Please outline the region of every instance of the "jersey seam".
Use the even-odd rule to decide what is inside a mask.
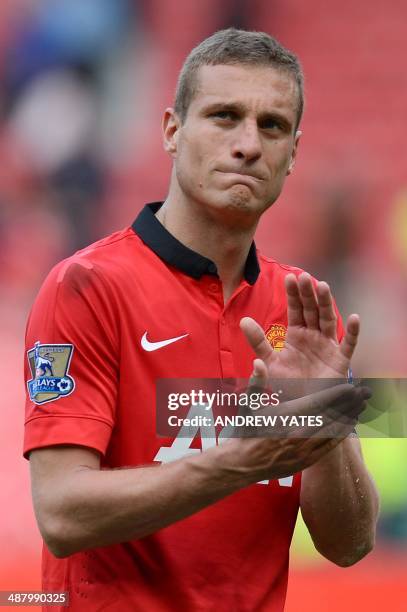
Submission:
[[[116,324],[117,338],[111,335],[109,331],[105,329],[104,330],[110,342],[112,347],[115,351],[117,355],[117,370],[119,375],[120,365],[120,331],[117,326],[120,326],[120,322],[121,320],[119,310],[117,306],[116,296],[109,282],[109,277],[108,277],[95,267],[93,270],[99,281],[103,285],[106,292],[109,293],[110,299],[110,303],[115,305]]]
[[[88,247],[79,251],[75,254],[78,256],[84,256],[88,254],[91,254],[94,250],[115,244],[115,243],[128,238],[133,238],[133,235],[129,231],[132,227],[127,227],[122,230],[125,234],[102,244],[94,243],[92,246],[92,248]],[[135,238],[137,236],[133,233]]]
[[[271,258],[269,258],[262,254],[259,254],[259,258],[266,264],[273,264],[288,271],[301,270],[301,268],[297,266],[293,266],[288,264],[283,264]]]
[[[107,280],[105,275],[99,271],[96,267],[93,267],[93,271],[99,281],[103,286],[105,291],[108,291],[112,302],[116,305],[115,297],[113,292]],[[53,310],[53,331],[55,336],[56,327],[55,315],[59,298],[59,293],[61,289],[62,283],[57,283],[57,287],[55,297],[55,302]],[[113,349],[113,346],[119,353],[119,346],[120,342],[112,336],[106,328],[106,327],[102,325],[104,333],[105,333]],[[95,317],[99,325],[100,321]],[[117,320],[120,321],[120,317],[117,317]],[[82,299],[83,302],[82,294],[80,294]],[[71,263],[74,265],[75,261]]]
[[[48,414],[44,415],[36,415],[31,417],[25,421],[25,425],[37,419],[46,418],[66,418],[85,419],[97,421],[107,425],[111,428],[113,428],[113,423],[99,417],[90,416],[86,415],[69,414]]]

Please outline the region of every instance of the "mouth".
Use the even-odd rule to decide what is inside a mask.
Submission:
[[[250,173],[241,171],[229,170],[217,170],[217,172],[223,174],[227,177],[229,177],[236,183],[249,184],[258,183],[264,181],[264,177],[256,173]]]

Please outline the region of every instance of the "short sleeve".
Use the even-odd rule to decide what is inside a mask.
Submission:
[[[104,454],[108,445],[115,420],[119,375],[119,335],[117,331],[118,319],[111,289],[101,270],[89,261],[77,257],[65,261],[54,268],[44,283],[34,304],[27,322],[25,367],[26,393],[24,451],[25,458],[32,449],[54,445],[69,444],[90,447]]]

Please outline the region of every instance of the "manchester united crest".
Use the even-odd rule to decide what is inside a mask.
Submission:
[[[287,330],[286,326],[282,324],[272,324],[266,333],[266,337],[275,351],[281,351],[284,347]]]
[[[32,379],[26,382],[30,398],[34,403],[40,405],[60,398],[69,395],[74,390],[75,386],[74,380],[68,373],[74,346],[71,344],[41,344],[38,340],[33,348],[28,351],[27,355],[32,375]]]

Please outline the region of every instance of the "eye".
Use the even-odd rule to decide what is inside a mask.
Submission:
[[[230,110],[220,110],[212,113],[211,116],[212,117],[222,120],[227,121],[231,121],[236,120],[237,116],[235,112]]]
[[[271,130],[281,129],[282,127],[280,123],[276,120],[272,118],[270,118],[261,122],[260,126],[262,129]]]

